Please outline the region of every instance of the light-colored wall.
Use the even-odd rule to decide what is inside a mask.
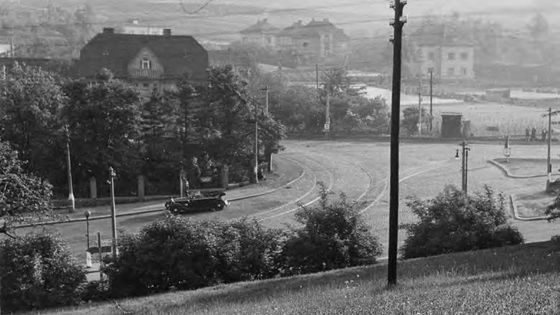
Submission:
[[[451,47],[442,47],[441,52],[441,79],[472,79],[475,77],[474,70],[474,48],[466,46],[455,46]],[[455,56],[454,60],[450,60],[449,56],[452,52]],[[466,54],[467,58],[463,60],[462,54]],[[454,69],[453,74],[449,73],[449,69]]]
[[[129,63],[127,68],[129,76],[134,79],[139,79],[143,78],[150,79],[157,79],[164,75],[164,68],[155,55],[150,49],[146,48],[142,48],[139,52]],[[147,57],[151,62],[151,69],[141,69],[141,62],[144,57]]]

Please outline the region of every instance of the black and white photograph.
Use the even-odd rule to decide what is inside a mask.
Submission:
[[[560,2],[553,0],[281,0],[0,0],[0,314],[146,314],[351,315],[560,314]]]

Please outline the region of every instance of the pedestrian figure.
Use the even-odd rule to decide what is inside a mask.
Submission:
[[[531,131],[531,141],[535,141],[537,140],[536,135],[536,129],[534,126]]]
[[[529,142],[530,138],[530,130],[528,126],[525,130],[525,136],[526,142]]]
[[[546,141],[547,135],[547,131],[544,129],[542,129],[541,135],[541,139],[544,143]]]

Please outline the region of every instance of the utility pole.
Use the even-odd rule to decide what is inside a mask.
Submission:
[[[418,131],[419,137],[421,136],[422,132],[422,97],[421,93],[422,89],[422,77],[420,73],[419,77],[418,86],[418,106],[419,114]]]
[[[551,135],[552,127],[551,129],[552,122],[552,118],[551,120],[552,114],[552,108],[549,107],[548,114],[548,126],[547,157],[547,176],[546,192],[547,190],[548,192],[551,181],[552,166],[551,163]]]
[[[325,135],[328,136],[330,132],[330,86],[327,82],[326,91],[326,100],[325,119],[325,123],[324,127],[325,131]]]
[[[258,183],[258,168],[259,164],[258,157],[258,109],[257,102],[253,101],[254,105],[254,114],[255,118],[254,133],[254,158],[255,162],[254,169],[254,183]]]
[[[400,103],[401,79],[402,31],[406,20],[403,16],[403,11],[406,4],[406,0],[396,0],[391,5],[395,12],[394,19],[391,23],[394,29],[393,46],[393,66],[392,99],[391,124],[390,174],[390,204],[389,227],[388,266],[388,286],[396,285],[397,281],[398,222],[399,190],[399,140],[400,118]]]
[[[116,173],[112,167],[109,167],[110,182],[111,198],[111,214],[112,236],[112,249],[113,259],[116,261],[118,253],[117,252],[117,239],[116,216],[115,198],[114,187],[114,177],[116,177]]]
[[[466,141],[461,142],[462,150],[462,189],[465,195],[467,195],[468,191],[468,155],[469,149],[467,146]]]
[[[433,68],[431,68],[429,69],[430,79],[430,128],[429,126],[430,133],[432,132],[433,122]]]
[[[315,65],[316,77],[316,89],[318,93],[319,90],[319,68],[318,64]]]
[[[268,115],[269,111],[269,87],[268,85],[264,88],[265,94],[265,115]]]
[[[68,184],[69,194],[68,199],[71,203],[71,207],[69,211],[70,213],[74,213],[75,211],[75,198],[73,192],[72,173],[71,166],[70,145],[70,138],[68,126],[67,125],[65,129],[66,135],[66,139],[67,171]]]

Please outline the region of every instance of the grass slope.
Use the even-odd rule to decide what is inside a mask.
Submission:
[[[177,292],[133,299],[122,300],[117,303],[96,304],[79,308],[60,310],[61,314],[120,314],[124,312],[139,314],[460,314],[558,314],[560,310],[560,248],[549,242],[438,256],[399,262],[399,285],[388,291],[386,287],[386,264],[347,269],[297,277],[224,285],[192,291]]]

